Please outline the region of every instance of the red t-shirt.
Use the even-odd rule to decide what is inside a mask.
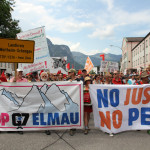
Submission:
[[[112,83],[115,84],[122,84],[122,82],[120,78],[117,80],[114,78],[113,77]]]

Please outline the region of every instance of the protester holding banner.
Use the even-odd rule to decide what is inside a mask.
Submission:
[[[135,75],[133,74],[131,74],[130,76],[129,74],[130,78],[127,83],[130,85],[134,85],[136,81],[135,79]]]
[[[95,75],[94,79],[93,84],[101,84],[100,80],[100,76],[99,75]]]
[[[119,75],[118,71],[114,71],[114,77],[112,81],[113,84],[122,84],[122,82],[120,78],[119,79]]]
[[[84,125],[85,127],[84,134],[88,134],[89,130],[89,126],[88,123],[89,125],[90,114],[92,111],[92,106],[90,97],[89,88],[89,84],[93,83],[92,82],[91,78],[89,77],[85,77],[84,81],[85,81],[84,89],[83,94],[84,92]]]
[[[32,73],[33,77],[32,83],[33,82],[39,82],[40,81],[37,70],[36,72],[34,72]]]
[[[85,69],[82,70],[82,75],[80,79],[82,82],[83,80],[83,84],[84,84],[84,80],[87,75],[87,70]]]
[[[12,77],[10,80],[10,82],[27,82],[29,81],[25,78],[23,78],[23,70],[19,68],[17,69],[17,73],[16,77]]]
[[[112,75],[108,73],[104,76],[104,81],[105,79],[104,84],[111,84]]]

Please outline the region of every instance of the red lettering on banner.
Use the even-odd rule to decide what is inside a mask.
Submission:
[[[106,126],[110,131],[111,129],[111,116],[112,116],[113,123],[113,127],[117,129],[121,127],[122,123],[122,120],[123,116],[121,111],[119,110],[115,110],[112,114],[112,115],[110,115],[110,111],[106,111],[106,118],[103,112],[99,111],[99,113],[101,120],[101,125],[103,128],[106,124]]]
[[[142,104],[146,104],[150,102],[150,96],[149,91],[150,93],[150,87],[146,88],[144,91],[144,95],[146,99],[144,100],[142,100]]]
[[[126,98],[124,102],[124,105],[128,105],[129,103],[130,97],[131,89],[127,89]]]
[[[1,113],[0,118],[0,122],[2,126],[5,126],[5,123],[9,122],[9,115],[6,113]]]
[[[106,118],[103,112],[99,111],[99,113],[101,120],[101,125],[103,128],[105,124],[109,130],[110,128],[111,130],[111,124],[110,115],[110,111],[106,111]]]
[[[117,111],[114,111],[112,117],[114,129],[115,128],[117,129],[121,127],[122,123],[122,112],[119,110],[115,110]],[[117,121],[116,116],[118,116],[118,123],[117,123],[116,119]]]
[[[132,99],[132,104],[136,105],[140,103],[141,101],[142,96],[143,88],[139,88],[138,97],[136,101],[136,97],[137,93],[136,95],[137,91],[137,88],[135,88],[134,90],[133,88]]]

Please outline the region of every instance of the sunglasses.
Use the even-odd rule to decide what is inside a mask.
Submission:
[[[48,77],[46,76],[41,76],[44,77]]]

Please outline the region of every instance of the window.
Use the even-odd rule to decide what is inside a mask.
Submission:
[[[10,68],[10,63],[8,63],[8,68]]]
[[[148,46],[148,40],[146,40],[146,49]]]
[[[140,53],[141,51],[141,44],[140,46]]]
[[[139,46],[138,48],[138,55],[139,53]]]
[[[138,59],[138,66],[139,64],[139,57]]]
[[[145,62],[144,59],[144,55],[143,58],[143,64]]]
[[[146,62],[148,62],[148,54],[146,54]]]

